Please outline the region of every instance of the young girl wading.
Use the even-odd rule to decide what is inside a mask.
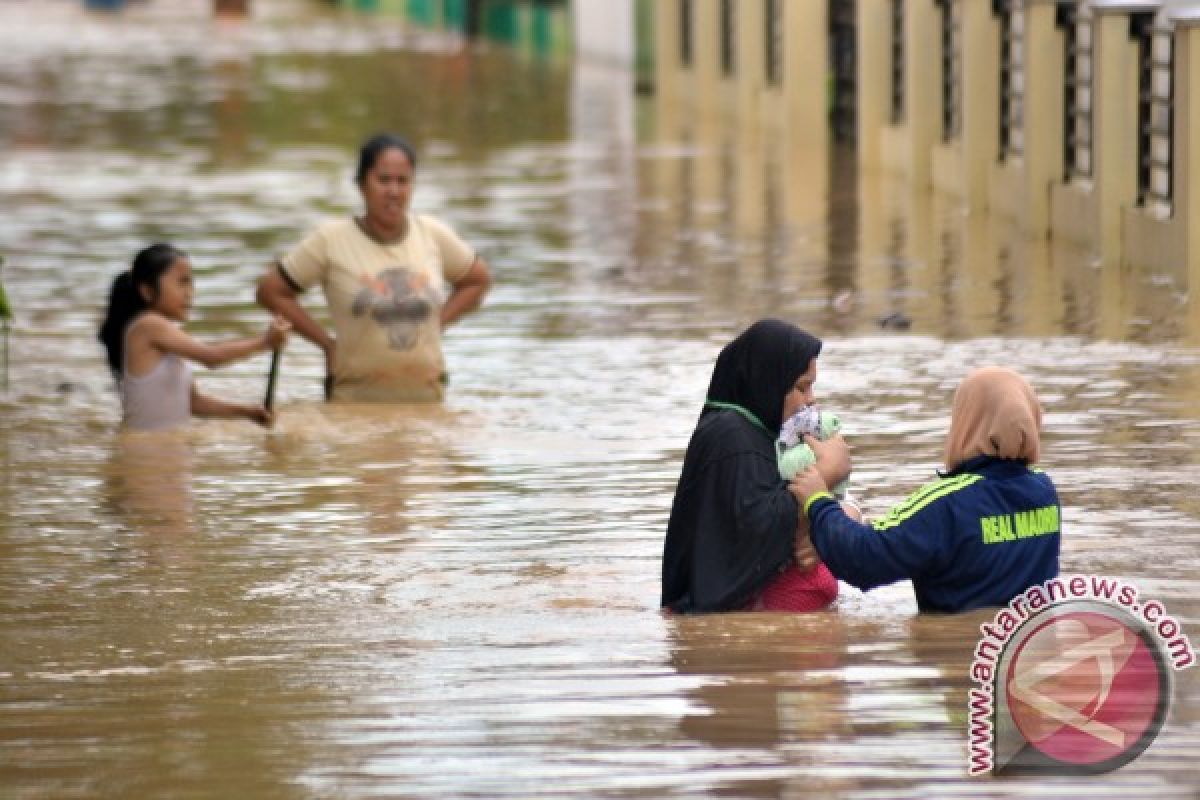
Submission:
[[[157,430],[182,426],[192,417],[245,417],[267,427],[273,422],[273,414],[261,405],[231,403],[200,393],[194,385],[189,360],[211,368],[284,346],[290,324],[276,317],[262,335],[218,343],[201,342],[184,332],[179,325],[187,320],[193,297],[192,266],[184,253],[168,244],[155,244],[138,253],[131,268],[113,281],[106,318],[97,336],[104,345],[121,397],[123,426],[136,430]]]

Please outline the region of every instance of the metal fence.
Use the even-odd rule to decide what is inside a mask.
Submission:
[[[683,67],[688,68],[692,66],[694,54],[693,39],[693,30],[694,10],[692,0],[679,0],[680,62]]]
[[[1174,96],[1173,65],[1174,59],[1173,30],[1163,15],[1138,14],[1133,17],[1133,33],[1138,43],[1138,147],[1138,201],[1140,205],[1170,212],[1173,200],[1173,143],[1174,123],[1173,104]]]
[[[1056,23],[1063,36],[1064,58],[1064,115],[1063,119],[1064,177],[1065,181],[1088,180],[1092,177],[1093,143],[1093,42],[1092,13],[1087,5],[1074,1],[1058,5],[1056,12]]]
[[[960,0],[937,0],[939,6],[940,18],[942,129],[942,140],[948,142],[960,138],[962,118],[962,6]]]
[[[856,25],[856,0],[829,0],[828,10],[829,30],[829,52],[832,86],[830,116],[833,133],[838,141],[854,141],[856,128],[856,50],[857,46]]]
[[[1023,123],[1025,84],[1024,62],[1025,40],[1024,0],[993,0],[993,8],[1000,21],[1000,61],[999,156],[1002,161],[1023,155],[1024,137]]]
[[[782,17],[784,0],[766,0],[765,17],[766,30],[765,41],[765,64],[767,85],[778,87],[783,84],[783,22]]]
[[[735,5],[733,0],[720,0],[720,54],[721,72],[723,76],[729,77],[735,74],[736,49],[735,42],[736,33],[735,20]]]
[[[904,30],[905,0],[891,0],[891,94],[890,119],[893,124],[903,124],[906,109],[904,84],[905,76],[905,34]]]

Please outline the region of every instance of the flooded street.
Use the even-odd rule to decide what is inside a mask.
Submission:
[[[632,91],[628,74],[509,52],[307,0],[255,0],[250,20],[215,22],[201,0],[147,0],[109,16],[63,0],[0,2],[0,253],[14,318],[7,392],[0,392],[0,798],[737,797],[1197,797],[1200,785],[1200,668],[1178,672],[1166,726],[1147,752],[1120,771],[1087,778],[970,779],[966,772],[968,666],[987,612],[919,617],[907,582],[865,594],[845,586],[833,611],[811,615],[735,614],[680,618],[658,613],[661,545],[681,460],[720,346],[757,317],[781,316],[825,338],[816,394],[841,416],[854,449],[853,486],[871,514],[881,514],[939,467],[953,389],[970,366],[1002,362],[1029,376],[1047,409],[1043,460],[1064,501],[1063,572],[1121,576],[1161,603],[1200,644],[1200,299],[1179,277],[1097,266],[1088,254],[1024,240],[1007,225],[855,170],[851,153],[796,154],[769,131],[739,134]],[[190,330],[211,338],[257,333],[266,317],[253,298],[256,277],[318,221],[360,209],[352,172],[360,140],[384,128],[409,135],[421,154],[414,208],[444,218],[490,261],[496,283],[483,309],[449,330],[444,345],[451,378],[443,407],[323,406],[321,352],[293,336],[278,385],[279,424],[269,433],[242,421],[199,421],[183,434],[118,435],[119,403],[95,334],[111,280],[143,245],[167,238],[192,255],[198,285]],[[266,356],[197,376],[205,391],[255,401],[266,387]]]

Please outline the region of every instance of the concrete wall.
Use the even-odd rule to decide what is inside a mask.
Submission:
[[[574,39],[579,56],[585,59],[631,67],[634,63],[636,45],[634,0],[572,0]]]

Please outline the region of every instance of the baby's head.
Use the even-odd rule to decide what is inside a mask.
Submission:
[[[840,419],[833,413],[820,410],[816,405],[810,405],[801,409],[785,421],[776,444],[778,465],[782,479],[791,481],[798,473],[815,464],[816,458],[812,449],[804,441],[804,435],[810,435],[823,441],[839,433],[841,429]],[[837,496],[845,495],[846,487],[844,483],[831,488]]]
[[[785,420],[780,432],[779,441],[784,447],[793,447],[802,444],[804,435],[811,435],[820,440],[825,440],[837,434],[841,428],[840,420],[833,412],[822,411],[815,405],[807,405]]]

